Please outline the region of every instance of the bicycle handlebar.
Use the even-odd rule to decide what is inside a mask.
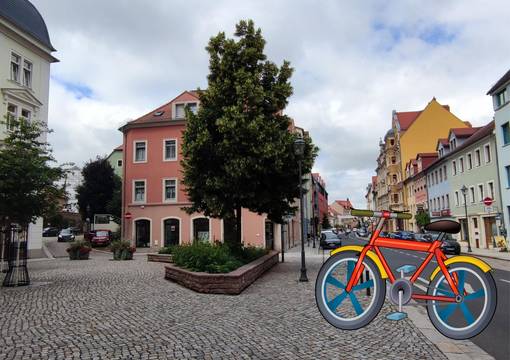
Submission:
[[[413,214],[397,212],[381,211],[363,210],[357,209],[351,209],[351,216],[366,217],[388,218],[405,219],[411,219]]]

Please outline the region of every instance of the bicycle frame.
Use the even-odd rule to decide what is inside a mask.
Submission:
[[[358,281],[364,269],[363,261],[368,251],[373,250],[376,254],[385,270],[391,283],[395,283],[396,279],[392,272],[381,251],[380,248],[389,248],[423,252],[429,253],[425,259],[410,278],[410,283],[414,283],[430,261],[435,257],[440,269],[456,297],[412,294],[412,298],[416,300],[435,300],[445,302],[457,302],[460,294],[456,284],[458,281],[455,274],[451,276],[443,261],[447,259],[440,247],[441,241],[436,240],[429,244],[411,240],[403,240],[381,237],[379,235],[385,221],[389,216],[389,212],[387,216],[381,217],[379,221],[376,229],[373,233],[368,244],[363,249],[353,271],[353,275],[347,284],[346,291],[350,292],[352,288]]]

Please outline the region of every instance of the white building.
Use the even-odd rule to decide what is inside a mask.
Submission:
[[[510,239],[509,233],[510,231],[510,103],[510,70],[494,84],[487,94],[492,96],[495,115],[496,150],[498,165],[499,178],[502,207],[501,212],[503,216],[504,225],[506,232],[507,247]]]
[[[64,189],[66,196],[66,202],[63,211],[68,212],[75,213],[79,212],[76,189],[78,185],[82,184],[83,178],[80,168],[76,166],[72,166],[68,171],[63,178],[58,181],[57,184],[60,187]]]
[[[51,55],[55,50],[51,44],[46,25],[38,10],[27,0],[0,1],[0,92],[1,96],[0,111],[3,120],[5,115],[38,120],[46,124],[48,119],[48,108],[50,64],[59,61]],[[39,218],[35,223],[29,227],[29,240],[28,244],[30,256],[37,256],[42,247],[42,218]],[[7,124],[0,124],[0,145],[6,137]]]

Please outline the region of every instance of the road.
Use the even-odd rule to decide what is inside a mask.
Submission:
[[[498,301],[495,315],[490,324],[484,331],[470,340],[497,359],[510,359],[510,304],[509,300],[510,294],[510,272],[502,269],[508,269],[510,264],[502,260],[495,260],[488,258],[481,258],[494,268],[492,274],[496,282],[498,294]],[[382,249],[383,255],[394,273],[397,274],[396,269],[403,265],[410,264],[418,267],[425,258],[425,253],[414,252],[394,249]],[[415,288],[417,293],[423,293],[426,291],[427,281],[431,273],[437,266],[436,260],[432,260],[422,274],[417,282]],[[359,245],[363,245],[368,242],[360,238],[351,233],[344,241],[344,245],[354,244]]]

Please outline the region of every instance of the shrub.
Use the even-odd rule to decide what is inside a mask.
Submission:
[[[172,254],[176,245],[170,245],[172,246],[167,246],[162,248],[157,252],[160,254]]]
[[[116,253],[114,252],[126,250],[130,252],[130,253],[134,253],[136,250],[137,249],[133,246],[132,246],[130,242],[125,240],[121,240],[117,241],[114,241],[112,242],[110,247],[110,251]]]
[[[172,247],[173,260],[176,265],[180,267],[186,268],[192,271],[214,273],[226,273],[234,270],[245,264],[250,262],[267,253],[266,249],[251,247],[241,248],[233,252],[226,244],[218,244],[212,245],[208,243],[197,242],[189,245],[179,246]]]
[[[68,252],[76,252],[87,253],[91,251],[91,247],[90,246],[86,241],[78,240],[73,242],[72,242],[66,250]]]

